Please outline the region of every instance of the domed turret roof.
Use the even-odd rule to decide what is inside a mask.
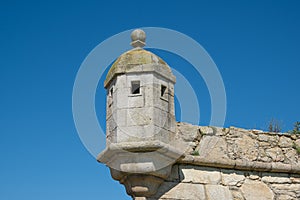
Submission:
[[[158,73],[168,79],[169,79],[175,83],[175,77],[172,73],[171,69],[166,62],[165,62],[159,57],[151,52],[146,50],[142,48],[145,44],[145,34],[142,30],[138,29],[133,31],[131,35],[132,40],[131,45],[135,48],[122,54],[112,65],[106,77],[104,84],[106,88],[113,78],[118,74],[130,73],[147,72],[153,71]]]

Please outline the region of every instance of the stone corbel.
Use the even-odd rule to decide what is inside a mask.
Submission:
[[[156,194],[159,187],[168,177],[171,173],[172,165],[179,159],[183,152],[181,152],[172,146],[159,141],[146,141],[144,142],[111,143],[98,157],[97,160],[102,163],[106,164],[110,169],[113,179],[117,180],[125,186],[127,193],[137,200],[146,199]]]

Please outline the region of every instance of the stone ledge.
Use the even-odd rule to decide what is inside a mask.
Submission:
[[[210,158],[193,156],[189,155],[186,155],[185,157],[178,160],[177,163],[186,164],[190,164],[202,166],[214,167],[225,168],[243,170],[254,170],[264,172],[276,172],[291,173],[300,174],[300,164],[294,164],[274,163],[276,162],[268,163],[260,162],[256,161],[236,160],[227,159],[211,160]]]
[[[173,165],[184,153],[172,146],[156,140],[157,141],[131,142],[115,143],[111,143],[107,146],[105,150],[99,154],[97,160],[102,163],[116,170],[128,173],[147,173],[151,174],[153,173],[162,178],[167,178],[168,174],[165,174],[164,169],[169,167]],[[161,169],[164,173],[160,174]]]

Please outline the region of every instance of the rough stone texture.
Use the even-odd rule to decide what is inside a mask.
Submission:
[[[270,200],[274,198],[274,195],[270,188],[265,184],[261,182],[258,181],[246,180],[244,184],[241,186],[241,190],[243,195],[245,199],[250,200]]]
[[[202,199],[209,200],[213,199],[222,200],[295,200],[300,199],[300,170],[299,155],[294,146],[300,144],[300,136],[296,135],[269,133],[257,130],[247,130],[233,127],[227,128],[205,127],[199,127],[184,123],[177,123],[177,138],[183,142],[186,146],[185,154],[183,158],[179,160],[172,171],[172,177],[167,180],[159,190],[159,195],[152,199],[171,200],[193,200]],[[195,151],[198,152],[195,156]]]
[[[244,174],[238,174],[233,170],[222,170],[222,183],[223,185],[232,186],[240,186],[243,182],[245,179],[245,178]]]
[[[215,136],[204,135],[202,139],[203,140],[200,140],[199,148],[196,147],[196,150],[197,148],[199,152],[199,156],[204,157],[212,157],[216,159],[225,159],[229,157],[225,154],[222,152],[226,151],[226,143],[225,139],[221,137]]]
[[[221,199],[232,200],[232,196],[231,192],[230,192],[228,187],[223,186],[219,185],[207,185],[205,186],[206,192],[206,199],[209,200],[219,200]]]
[[[300,140],[300,135],[295,135],[268,133],[256,130],[252,131],[232,127],[230,128],[200,127],[184,123],[177,123],[176,139],[186,149],[180,149],[185,154],[173,165],[170,176],[162,183],[155,195],[144,200],[196,200],[200,199],[207,200],[282,200],[300,200],[300,170],[299,155],[293,145],[298,144]]]
[[[172,175],[174,179],[170,178],[167,182],[163,183],[155,197],[149,198],[152,200],[158,200],[156,199],[164,200],[168,199],[169,200],[196,200],[200,199],[211,200],[215,199],[218,200],[278,200],[293,200],[300,199],[300,174],[295,174],[272,172],[259,172],[243,170],[235,170],[207,167],[202,167],[193,165],[179,164],[173,172],[177,175]],[[179,173],[179,180],[177,174],[177,173]]]
[[[203,185],[197,184],[179,183],[177,184],[166,182],[161,187],[160,191],[158,192],[158,196],[157,196],[151,199],[158,199],[187,200],[195,199],[200,200],[206,200],[205,190]]]
[[[181,182],[193,183],[208,184],[219,184],[221,180],[221,174],[219,171],[215,171],[215,169],[211,169],[206,167],[190,166],[180,166],[179,169],[180,174],[180,178]]]
[[[177,135],[186,146],[186,155],[181,161],[184,163],[196,163],[200,165],[224,167],[230,168],[234,167],[238,169],[252,169],[262,171],[296,172],[300,172],[299,152],[297,152],[296,147],[300,142],[300,135],[295,135],[279,133],[271,133],[255,130],[248,130],[232,127],[228,128],[204,127],[193,126],[185,123],[177,123]],[[192,154],[197,151],[197,156]]]

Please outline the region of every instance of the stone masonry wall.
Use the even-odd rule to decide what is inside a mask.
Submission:
[[[283,200],[289,200],[300,199],[300,174],[280,173],[262,172],[243,170],[239,170],[205,167],[193,165],[180,164],[174,166],[171,178],[163,183],[158,193],[153,199],[170,200],[233,200]]]
[[[158,193],[151,199],[188,200],[256,200],[291,200],[300,199],[300,163],[299,159],[300,155],[300,136],[296,135],[276,133],[269,133],[257,130],[247,130],[233,127],[227,128],[205,127],[201,127],[183,123],[177,123],[177,137],[187,146],[186,153],[173,167],[171,177],[161,185]]]

